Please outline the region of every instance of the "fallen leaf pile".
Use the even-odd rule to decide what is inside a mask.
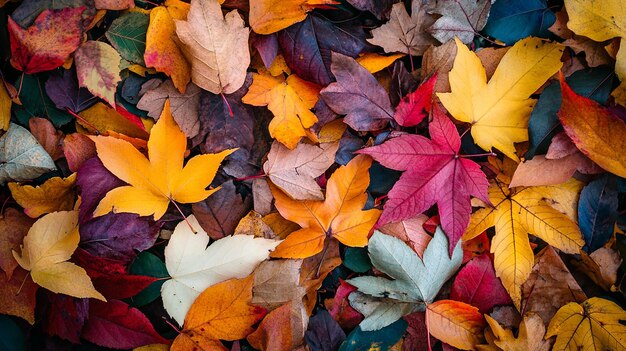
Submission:
[[[0,325],[0,350],[240,351],[626,350],[626,47],[626,4],[617,0],[0,0]]]

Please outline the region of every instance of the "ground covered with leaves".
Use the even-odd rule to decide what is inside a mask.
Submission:
[[[620,47],[626,35],[626,4],[618,0],[259,0],[0,0],[0,350],[10,350],[282,351],[421,350],[626,350],[625,272],[626,237],[626,50]]]

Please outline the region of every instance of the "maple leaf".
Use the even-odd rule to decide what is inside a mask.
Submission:
[[[65,178],[55,177],[49,179],[39,186],[22,185],[18,183],[9,183],[8,185],[12,195],[16,202],[24,208],[24,212],[31,218],[37,218],[41,215],[57,211],[65,211],[72,210],[74,206],[75,198],[74,186],[76,181],[76,175],[75,173]]]
[[[238,90],[244,83],[246,76],[246,70],[251,61],[247,42],[248,42],[249,29],[244,26],[243,20],[235,9],[223,17],[220,5],[217,0],[192,0],[186,21],[174,20],[176,24],[176,32],[182,44],[181,49],[191,65],[191,80],[200,87],[215,94],[229,94]]]
[[[530,313],[525,315],[519,326],[517,339],[511,330],[505,329],[494,319],[488,315],[485,315],[486,320],[490,327],[495,337],[494,342],[498,347],[504,350],[519,351],[546,351],[550,350],[550,342],[544,339],[546,329],[541,318],[536,314]]]
[[[431,140],[419,135],[404,135],[391,139],[380,145],[363,149],[357,152],[369,155],[386,167],[404,172],[390,192],[380,220],[381,224],[410,218],[426,210],[437,202],[443,229],[449,239],[449,249],[451,253],[467,227],[471,212],[470,196],[475,196],[489,204],[487,189],[489,185],[485,176],[475,162],[459,156],[461,141],[454,125],[439,107],[433,106],[433,119],[429,126]]]
[[[371,31],[373,38],[367,40],[372,44],[382,47],[387,53],[396,52],[400,52],[416,56],[422,56],[428,47],[437,42],[424,30],[434,23],[434,20],[426,13],[427,7],[422,0],[413,0],[411,8],[411,17],[407,12],[404,3],[395,3],[391,10],[390,20],[382,26]]]
[[[562,99],[561,107],[558,113],[559,118],[567,134],[582,152],[601,167],[610,172],[622,177],[626,177],[626,138],[615,138],[615,135],[626,135],[626,123],[619,117],[593,100],[586,98],[575,93],[569,86],[561,74],[560,79],[561,83]]]
[[[267,71],[262,70],[257,74],[253,74],[253,82],[246,95],[242,98],[242,102],[256,106],[267,106],[274,116],[268,127],[271,136],[290,149],[294,149],[302,137],[310,135],[308,129],[319,120],[310,110],[318,100],[320,87],[304,80],[293,74],[285,79],[282,74],[275,78]]]
[[[426,309],[426,322],[428,326],[429,333],[436,338],[450,345],[463,350],[474,349],[483,339],[482,331],[486,325],[485,320],[477,308],[462,302],[450,300],[440,300],[428,305]]]
[[[499,280],[496,276],[491,258],[486,253],[470,260],[458,273],[452,285],[450,295],[450,299],[467,303],[478,308],[483,313],[488,313],[496,305],[507,305],[511,303],[511,299]]]
[[[32,26],[25,30],[20,27],[10,16],[8,20],[11,48],[11,65],[17,69],[23,71],[27,74],[31,74],[51,70],[61,66],[73,51],[77,49],[81,42],[82,34],[82,17],[85,7],[67,8],[60,10],[45,10],[38,15]]]
[[[105,43],[97,41],[88,41],[79,47],[74,56],[79,85],[81,87],[87,88],[92,94],[101,98],[107,102],[112,106],[115,106],[115,94],[118,83],[121,81],[120,73],[120,67],[121,57],[113,47]]]
[[[490,182],[489,193],[489,198],[494,207],[481,209],[472,214],[469,225],[462,239],[468,240],[477,236],[489,227],[496,226],[496,234],[492,241],[491,252],[495,255],[494,264],[497,275],[501,280],[503,285],[510,295],[515,305],[519,308],[521,301],[521,293],[520,288],[529,276],[533,267],[534,257],[528,238],[529,233],[535,235],[551,245],[567,253],[578,253],[584,242],[578,225],[568,215],[557,210],[557,206],[569,206],[576,201],[582,184],[575,180],[556,186],[534,187],[518,187],[510,189],[507,182],[497,179]]]
[[[564,4],[568,14],[569,18],[567,25],[574,33],[590,38],[595,41],[601,42],[618,37],[620,38],[620,48],[615,55],[615,72],[622,82],[612,93],[618,103],[622,105],[626,105],[626,83],[623,82],[626,78],[626,49],[623,48],[626,44],[622,45],[626,36],[626,21],[622,15],[624,12],[624,3],[619,0],[610,0],[599,2],[595,1],[573,0],[565,0]]]
[[[442,15],[428,30],[433,36],[443,44],[457,36],[463,43],[470,44],[475,35],[485,27],[491,6],[491,0],[455,0],[451,1],[438,1],[433,9],[429,10],[430,13],[434,13]]]
[[[34,223],[25,237],[21,251],[21,255],[13,250],[13,256],[21,267],[29,271],[33,281],[39,285],[53,292],[81,298],[94,298],[105,301],[104,297],[96,290],[84,269],[68,261],[77,247],[80,239],[78,229],[78,211],[63,211],[52,213],[44,216]]]
[[[293,200],[276,188],[272,189],[276,207],[283,217],[300,225],[302,229],[293,232],[271,253],[271,257],[304,258],[312,256],[323,250],[325,240],[333,238],[348,246],[363,247],[367,245],[368,234],[380,215],[380,211],[376,209],[362,210],[367,200],[366,188],[369,184],[369,175],[368,171],[371,165],[371,158],[361,154],[350,161],[346,166],[342,166],[335,171],[327,183],[325,201],[305,200],[301,201]]]
[[[253,331],[252,326],[264,317],[265,313],[263,308],[249,305],[252,297],[253,275],[243,279],[231,279],[208,288],[201,293],[191,307],[185,318],[184,328],[174,341],[171,347],[171,351],[185,351],[194,349],[228,351],[219,340],[238,340],[244,338]]]
[[[338,2],[333,0],[250,0],[249,24],[256,33],[268,35],[277,32],[303,20],[307,18],[307,13],[318,7],[324,8],[329,5],[338,4]]]
[[[201,292],[210,286],[231,278],[243,278],[249,275],[259,263],[267,259],[270,251],[278,245],[278,241],[255,237],[251,235],[235,235],[226,237],[216,241],[207,247],[210,238],[201,228],[195,217],[191,215],[184,221],[180,222],[176,227],[165,250],[165,263],[171,279],[166,281],[161,288],[161,292],[165,309],[173,318],[181,324],[187,312]],[[191,227],[197,228],[198,233],[191,232]]]
[[[169,0],[165,2],[165,7],[155,7],[150,13],[150,23],[147,30],[146,37],[146,48],[144,54],[144,60],[147,67],[154,67],[157,71],[162,72],[171,77],[174,85],[182,95],[184,94],[187,86],[191,78],[191,69],[190,65],[174,39],[176,32],[176,26],[174,20],[185,20],[189,11],[190,5],[179,0]]]
[[[433,91],[437,80],[437,74],[435,73],[423,83],[413,92],[406,95],[399,103],[393,117],[396,122],[401,125],[407,127],[415,126],[418,124],[427,116],[431,109]]]
[[[593,297],[579,304],[572,302],[560,308],[549,323],[546,338],[556,336],[556,341],[552,350],[588,349],[592,350],[601,349],[622,350],[626,349],[626,328],[622,323],[626,318],[626,311],[613,302],[602,298]]]
[[[452,92],[448,93],[436,93],[445,107],[455,119],[472,124],[471,129],[472,136],[477,145],[486,150],[496,147],[512,160],[518,160],[513,143],[528,141],[528,121],[536,100],[528,98],[549,78],[563,66],[560,60],[563,50],[561,45],[547,42],[537,38],[530,37],[519,41],[505,54],[493,75],[487,84],[485,70],[478,57],[467,48],[460,40],[456,39],[457,53],[453,68],[448,75]]]
[[[274,142],[267,157],[268,159],[263,167],[265,173],[273,183],[288,195],[295,200],[323,200],[324,197],[320,187],[316,182],[315,179],[326,171],[335,161],[335,154],[339,146],[339,142],[319,144],[319,146],[301,143],[297,145],[294,150],[290,150],[279,143]]]
[[[216,154],[206,154],[192,157],[183,168],[184,157],[187,141],[185,135],[175,123],[170,111],[169,101],[166,101],[160,120],[152,128],[148,142],[148,159],[127,141],[111,137],[97,136],[91,138],[95,142],[98,156],[106,168],[118,178],[129,184],[109,191],[94,211],[94,216],[100,216],[110,212],[129,212],[141,215],[154,215],[155,220],[161,218],[166,211],[170,201],[177,201],[183,203],[194,203],[204,199],[220,188],[205,190],[212,181],[221,161],[235,150],[226,150]]]

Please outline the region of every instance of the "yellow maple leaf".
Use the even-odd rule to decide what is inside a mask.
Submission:
[[[59,211],[65,211],[73,209],[75,200],[74,186],[76,181],[76,172],[66,178],[54,177],[47,180],[40,186],[23,185],[15,182],[8,183],[9,188],[12,196],[18,204],[24,208],[24,212],[31,218],[36,218],[44,214]]]
[[[494,343],[503,350],[516,351],[549,351],[551,342],[544,340],[545,330],[545,326],[540,316],[533,313],[528,313],[520,323],[518,330],[518,337],[514,337],[513,332],[509,329],[505,329],[497,321],[485,313],[485,317],[490,327],[494,337]]]
[[[333,0],[250,0],[249,24],[256,33],[265,35],[274,33],[306,19],[307,13],[317,7],[323,7],[334,4],[338,4],[338,2]]]
[[[292,199],[274,186],[272,186],[276,207],[283,217],[300,225],[302,229],[293,232],[272,252],[271,257],[298,258],[304,258],[312,256],[323,251],[325,239],[335,238],[345,245],[356,247],[363,247],[367,245],[368,235],[381,213],[379,209],[362,210],[367,200],[366,190],[369,184],[369,169],[373,160],[368,156],[360,155],[352,159],[348,164],[337,169],[330,178],[327,185],[325,201],[309,200],[298,201]]]
[[[454,119],[472,124],[471,131],[473,139],[482,148],[489,151],[493,146],[512,159],[518,161],[513,143],[528,141],[528,121],[536,100],[528,98],[548,79],[560,69],[563,46],[555,43],[549,43],[541,39],[530,37],[519,41],[505,54],[489,82],[487,83],[485,70],[476,54],[472,52],[457,38],[457,53],[453,68],[448,75],[452,92],[436,94]]]
[[[253,82],[247,93],[242,99],[244,103],[256,106],[267,106],[274,116],[269,125],[269,131],[271,136],[290,149],[294,149],[302,137],[310,135],[308,130],[318,119],[310,110],[316,103],[319,97],[320,86],[306,81],[293,74],[286,79],[281,75],[275,77],[265,70],[261,70],[258,74],[253,74]]]
[[[626,321],[626,311],[613,302],[602,298],[593,297],[580,304],[573,301],[560,308],[549,323],[546,338],[557,336],[553,349],[557,351],[564,350],[626,350],[626,326],[620,322]]]
[[[89,277],[84,269],[68,261],[78,246],[80,238],[78,228],[78,211],[61,211],[46,215],[35,222],[24,239],[21,249],[21,255],[13,250],[13,256],[21,267],[29,271],[34,283],[53,292],[80,298],[95,298],[103,301],[107,301],[94,287]]]
[[[532,234],[564,252],[573,254],[578,253],[584,242],[579,227],[573,219],[575,215],[574,210],[578,195],[584,184],[574,179],[556,186],[526,187],[509,188],[508,182],[502,181],[505,177],[490,181],[489,198],[494,207],[481,209],[473,213],[468,228],[463,237],[464,241],[474,238],[490,227],[495,226],[496,233],[492,240],[491,251],[494,255],[494,265],[497,275],[519,309],[521,301],[521,286],[531,273],[534,262],[534,255],[529,242],[528,234]]]
[[[148,159],[129,142],[111,137],[97,136],[91,138],[95,143],[98,156],[106,168],[129,185],[116,188],[107,193],[94,212],[94,216],[100,216],[110,212],[130,212],[145,216],[154,214],[155,220],[161,218],[166,211],[170,201],[176,201],[182,203],[193,203],[201,201],[220,188],[206,189],[212,181],[223,159],[236,150],[232,149],[213,154],[199,155],[191,158],[183,168],[183,165],[187,142],[185,135],[176,124],[171,114],[169,100],[167,100],[160,118],[151,131],[148,143]]]
[[[620,38],[620,48],[616,55],[615,71],[621,82],[622,82],[612,93],[618,103],[626,106],[626,43],[624,39],[626,36],[626,18],[624,14],[626,10],[626,3],[620,0],[604,0],[600,1],[596,0],[592,1],[586,0],[566,0],[565,5],[569,18],[567,25],[568,28],[579,35],[585,36],[595,41],[601,42],[618,37]]]
[[[164,3],[165,7],[161,6],[154,8],[150,14],[150,21],[146,35],[146,48],[144,54],[144,60],[147,67],[154,67],[157,71],[162,72],[170,76],[175,87],[183,94],[191,78],[191,67],[180,49],[174,39],[176,36],[176,28],[174,20],[185,20],[189,11],[190,5],[179,0],[168,0]]]

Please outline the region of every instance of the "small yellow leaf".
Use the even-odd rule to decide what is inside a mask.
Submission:
[[[331,0],[250,0],[249,24],[256,33],[265,35],[277,32],[294,24],[302,21],[307,17],[307,13],[312,10],[317,6],[335,4],[338,2]]]
[[[76,181],[76,173],[74,173],[66,178],[55,177],[47,180],[39,186],[22,185],[18,183],[12,182],[8,184],[10,190],[13,197],[18,204],[24,208],[24,212],[31,218],[36,218],[44,214],[59,211],[65,211],[73,209],[75,200],[74,185]]]
[[[103,301],[107,301],[93,286],[91,280],[84,269],[68,261],[78,246],[80,238],[78,228],[78,211],[62,211],[49,214],[35,222],[24,239],[20,255],[13,250],[13,256],[21,267],[29,271],[34,282],[50,291],[80,298],[95,298]]]
[[[378,54],[374,53],[365,53],[357,58],[356,61],[369,71],[371,73],[375,73],[382,70],[386,68],[395,62],[399,58],[404,56],[404,54],[395,54],[388,56]]]
[[[0,130],[4,130],[4,131],[8,130],[10,122],[11,114],[11,107],[12,101],[7,91],[2,85],[2,80],[0,80]]]

